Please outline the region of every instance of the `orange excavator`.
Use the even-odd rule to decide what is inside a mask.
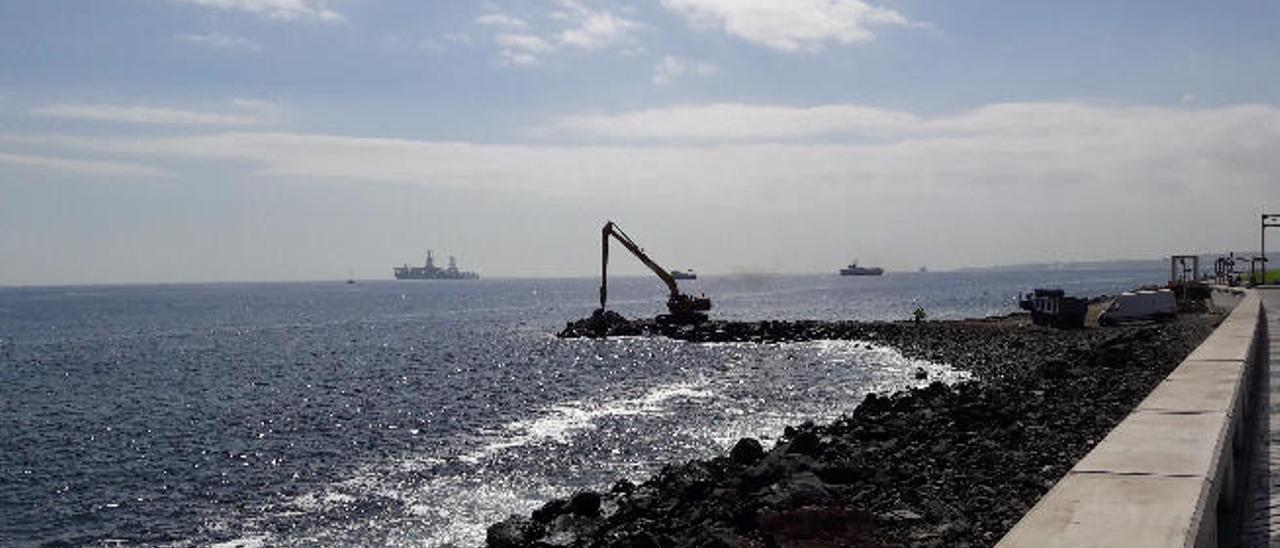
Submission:
[[[660,322],[679,323],[685,324],[702,322],[707,319],[705,312],[711,309],[710,299],[705,296],[695,297],[681,293],[675,280],[670,273],[647,256],[642,249],[613,222],[609,220],[602,229],[602,280],[600,288],[600,311],[605,309],[607,297],[607,277],[609,257],[609,238],[613,237],[656,274],[667,286],[670,293],[667,303],[669,314],[657,317]]]

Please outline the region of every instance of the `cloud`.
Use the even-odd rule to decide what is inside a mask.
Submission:
[[[226,113],[142,106],[131,106],[96,104],[59,104],[33,109],[32,114],[63,119],[153,125],[194,126],[236,126],[259,125],[269,123],[278,111],[278,107],[270,103],[236,98],[232,103],[239,111]]]
[[[609,12],[596,11],[583,14],[573,27],[563,30],[559,36],[560,42],[566,45],[588,50],[600,49],[622,41],[631,30],[638,27],[637,23]]]
[[[1232,245],[1256,237],[1249,216],[1260,203],[1280,203],[1280,188],[1273,181],[1280,168],[1280,107],[1258,103],[1213,107],[1105,107],[1063,103],[1008,103],[933,116],[850,104],[824,106],[817,112],[839,116],[839,133],[799,126],[784,140],[778,131],[761,131],[745,142],[740,131],[715,130],[707,140],[614,141],[590,146],[554,142],[495,144],[280,132],[222,131],[175,136],[101,135],[0,135],[0,148],[42,154],[42,158],[110,160],[118,164],[164,166],[172,180],[188,184],[218,184],[220,180],[344,186],[353,198],[383,185],[449,190],[428,194],[476,197],[493,204],[530,198],[524,216],[541,219],[546,204],[571,204],[556,222],[569,227],[548,241],[569,241],[573,230],[585,234],[597,218],[622,216],[627,222],[656,227],[652,238],[668,237],[664,255],[698,257],[707,270],[748,262],[790,269],[834,268],[853,254],[889,266],[954,266],[1072,258],[1145,256]],[[759,119],[757,111],[781,113],[785,122],[801,108],[736,104],[730,113]],[[41,165],[45,160],[5,157],[4,164]],[[467,212],[484,218],[501,207]]]
[[[498,63],[507,66],[528,66],[537,64],[550,54],[570,50],[597,51],[628,42],[633,31],[642,28],[641,24],[610,10],[593,7],[578,0],[553,0],[558,8],[546,15],[556,28],[551,30],[537,30],[526,20],[503,13],[490,13],[475,18],[475,24],[497,28],[494,39],[498,47]]]
[[[921,121],[910,113],[857,105],[834,105],[811,107],[767,106],[732,103],[719,103],[642,110],[602,115],[583,115],[566,117],[558,122],[557,127],[568,132],[603,137],[668,141],[715,141],[787,140],[835,134],[860,133],[879,133],[916,127]],[[668,63],[665,59],[653,81],[660,83],[661,72]],[[678,62],[672,63],[686,73],[689,69]]]
[[[873,6],[861,0],[662,0],[662,6],[682,16],[697,28],[722,28],[727,34],[780,51],[789,52],[822,50],[829,41],[844,44],[872,41],[875,36],[868,27],[877,26],[904,26],[912,24],[907,18],[894,10]]]
[[[532,65],[538,62],[541,55],[552,51],[554,46],[539,36],[531,34],[520,34],[507,33],[496,35],[494,39],[499,48],[499,56],[501,64],[524,66]]]
[[[719,73],[718,67],[711,63],[667,55],[656,64],[653,82],[658,85],[665,85],[670,84],[688,75],[706,77],[715,75]]]
[[[262,46],[246,38],[240,36],[218,33],[209,33],[205,34],[179,34],[174,36],[177,40],[213,49],[229,50],[262,51]]]
[[[342,15],[328,7],[328,0],[173,0],[173,1],[215,9],[244,11],[275,20],[293,21],[298,20],[313,20],[327,22],[336,22],[344,20]]]
[[[1216,120],[1244,121],[1243,114],[1258,114],[1260,123],[1272,119],[1273,106],[1241,105],[1209,110],[1197,110],[1144,107],[1111,108],[1072,103],[997,103],[958,113],[927,118],[908,112],[850,104],[839,104],[808,107],[722,103],[677,106],[597,115],[572,115],[556,121],[555,129],[571,134],[639,141],[717,143],[773,141],[887,141],[932,138],[955,138],[977,135],[994,135],[1038,141],[1050,136],[1064,135],[1093,140],[1138,133],[1152,127],[1178,133],[1202,130]]]
[[[0,151],[0,164],[42,168],[86,174],[114,177],[158,177],[168,175],[164,171],[154,167],[131,163],[104,161],[81,160],[42,156],[8,153]]]
[[[600,195],[642,197],[667,196],[715,202],[731,196],[736,202],[780,192],[813,200],[869,200],[877,196],[907,197],[943,209],[953,200],[995,193],[1010,207],[1019,200],[1057,197],[1078,201],[1079,208],[1098,203],[1147,204],[1154,195],[1164,202],[1186,193],[1228,193],[1230,187],[1265,193],[1280,165],[1280,158],[1272,153],[1280,144],[1280,109],[1267,105],[1243,105],[1201,110],[1181,108],[1107,108],[1055,103],[1023,103],[985,107],[954,115],[931,118],[846,104],[847,111],[866,115],[858,127],[875,127],[879,137],[832,143],[617,144],[592,146],[511,144],[505,145],[286,133],[239,132],[159,138],[0,137],[26,146],[71,147],[134,158],[185,158],[220,161],[246,166],[256,176],[295,178],[299,180],[450,186],[503,191],[517,190],[564,196]]]
[[[527,22],[520,18],[506,14],[500,13],[491,13],[474,18],[474,22],[481,25],[490,26],[508,29],[521,29],[528,26]]]

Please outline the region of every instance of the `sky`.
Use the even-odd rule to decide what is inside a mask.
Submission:
[[[853,260],[894,269],[943,269],[1017,263],[1146,258],[1258,248],[1258,213],[1280,211],[1280,3],[1272,1],[999,2],[984,0],[491,0],[13,0],[0,2],[0,284],[150,283],[390,278],[392,265],[421,262],[428,248],[488,277],[592,276],[599,270],[600,226],[613,219],[664,266],[708,273],[832,272]],[[611,270],[640,275],[644,266],[615,253]]]

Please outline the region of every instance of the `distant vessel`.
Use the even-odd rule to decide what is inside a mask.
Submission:
[[[929,271],[928,270],[927,266],[920,266],[918,270],[919,273],[926,273]]]
[[[669,273],[673,279],[680,280],[696,280],[698,275],[692,270],[683,271],[677,270],[673,270]]]
[[[407,264],[403,266],[393,268],[395,279],[411,279],[415,280],[430,279],[460,280],[465,279],[479,279],[479,274],[469,271],[461,271],[457,268],[455,258],[450,255],[448,267],[443,269],[435,266],[432,250],[428,250],[425,265],[421,267],[412,267]]]
[[[845,268],[840,269],[839,273],[843,276],[881,276],[883,273],[883,269],[879,267],[858,267],[856,260]]]

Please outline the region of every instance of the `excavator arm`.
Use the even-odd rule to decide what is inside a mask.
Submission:
[[[676,281],[669,272],[655,262],[628,236],[614,222],[608,221],[602,229],[602,280],[600,288],[600,300],[601,310],[605,309],[607,298],[607,277],[609,257],[609,240],[611,236],[634,255],[663,281],[669,289],[668,308],[673,316],[682,319],[706,319],[696,317],[701,311],[710,310],[710,300],[704,297],[693,297],[681,294]]]

